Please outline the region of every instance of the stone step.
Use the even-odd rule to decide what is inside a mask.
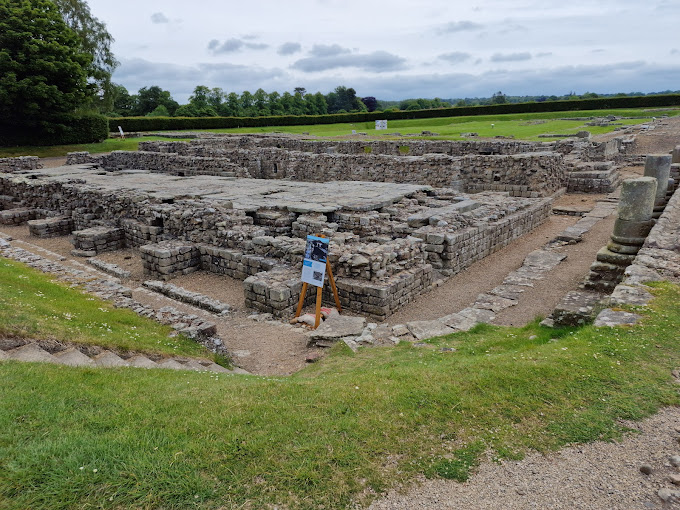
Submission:
[[[552,314],[555,326],[578,326],[590,323],[594,318],[604,296],[598,292],[580,291],[570,291],[564,297],[554,310]]]
[[[154,362],[145,356],[143,355],[137,355],[127,360],[129,366],[140,368],[158,368],[158,364]]]
[[[43,349],[36,343],[30,343],[6,352],[8,359],[26,362],[36,362],[59,363],[55,357]]]
[[[207,365],[202,364],[199,360],[193,359],[183,362],[170,358],[157,363],[142,355],[137,355],[126,361],[111,351],[106,350],[91,358],[84,354],[74,347],[69,348],[53,355],[43,349],[36,343],[31,343],[9,351],[0,351],[0,361],[7,360],[13,360],[27,362],[46,362],[77,367],[82,366],[94,366],[102,368],[113,368],[130,366],[140,368],[152,368],[178,370],[199,371],[230,374],[250,374],[246,371],[237,367],[230,370],[208,360],[203,360]]]
[[[96,365],[103,368],[107,368],[129,366],[129,363],[114,353],[108,350],[106,350],[101,353],[93,358]]]
[[[203,368],[205,370],[216,373],[231,373],[233,372],[215,363],[213,363]],[[240,373],[248,373],[244,371]]]
[[[89,357],[82,353],[74,347],[72,347],[60,352],[55,354],[54,357],[56,358],[58,363],[63,364],[70,366],[95,366],[95,362]]]
[[[191,370],[184,365],[173,359],[167,359],[157,363],[157,368],[177,370]]]
[[[183,365],[183,369],[188,370],[201,371],[205,371],[208,369],[207,368],[196,360],[189,360],[188,362]]]

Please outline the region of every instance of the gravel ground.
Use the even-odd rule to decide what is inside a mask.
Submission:
[[[370,510],[426,509],[507,510],[533,509],[572,510],[615,510],[680,508],[680,504],[663,500],[659,495],[659,489],[680,490],[670,482],[669,476],[680,474],[670,463],[671,455],[680,455],[680,408],[667,408],[643,422],[626,424],[638,432],[627,435],[621,442],[597,442],[582,446],[569,447],[550,455],[531,454],[521,461],[510,461],[497,464],[488,460],[482,463],[476,474],[466,484],[442,480],[428,480],[401,495],[396,489],[370,506]],[[639,468],[645,464],[653,468],[650,475],[643,474]]]

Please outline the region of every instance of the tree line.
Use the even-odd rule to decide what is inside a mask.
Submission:
[[[196,86],[187,104],[181,105],[171,97],[170,92],[158,86],[143,87],[135,94],[130,94],[124,86],[113,84],[113,91],[111,116],[165,116],[188,117],[209,117],[222,116],[249,117],[295,115],[325,115],[331,113],[342,113],[374,111],[378,101],[372,97],[359,98],[352,87],[339,86],[325,96],[322,92],[308,93],[304,87],[298,87],[292,92],[267,92],[261,88],[252,93],[246,90],[240,94],[233,92],[228,93],[217,87],[210,88],[203,85]]]

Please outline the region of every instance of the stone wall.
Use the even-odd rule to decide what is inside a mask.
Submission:
[[[337,154],[305,152],[268,147],[256,149],[225,149],[183,142],[150,142],[143,147],[161,150],[180,150],[180,154],[164,152],[127,153],[128,168],[156,168],[174,168],[174,159],[186,159],[230,161],[236,166],[246,168],[251,177],[265,179],[290,179],[312,182],[339,181],[361,181],[407,183],[441,186],[451,186],[472,192],[488,190],[508,191],[515,196],[549,196],[567,184],[567,178],[562,155],[556,152],[536,152],[505,155],[478,155],[452,156],[444,154],[430,154],[415,156],[398,156],[378,154]],[[138,156],[139,161],[131,161]]]
[[[124,235],[123,229],[112,227],[93,227],[85,229],[74,231],[72,241],[75,250],[75,254],[88,257],[97,255],[99,253],[119,250],[125,248]]]
[[[106,170],[139,169],[178,175],[211,175],[245,177],[250,177],[244,167],[224,158],[193,156],[184,156],[176,154],[139,151],[135,152],[123,151],[113,151],[109,154],[102,157],[101,164]]]
[[[32,220],[28,220],[29,234],[41,238],[46,238],[70,235],[74,228],[73,220],[69,217],[51,217],[51,218]]]
[[[383,320],[400,308],[413,300],[432,284],[432,266],[427,265],[398,273],[383,282],[371,282],[348,278],[335,280],[342,308],[357,312],[376,320]],[[276,267],[270,271],[264,272],[248,277],[244,282],[245,302],[247,306],[262,312],[271,313],[277,317],[288,317],[294,314],[302,287],[299,270],[285,267]],[[334,300],[330,286],[328,283],[323,290],[323,302],[333,306]],[[316,298],[316,287],[310,285],[304,302],[307,306],[313,304]]]
[[[0,158],[0,172],[6,172],[10,173],[14,172],[18,172],[26,170],[34,170],[44,168],[38,157],[32,156],[21,156],[23,157],[5,158]]]
[[[172,240],[143,246],[140,249],[143,265],[145,275],[149,275],[158,280],[168,280],[180,274],[188,274],[200,269],[201,260],[200,253],[197,247],[185,242]]]
[[[271,147],[294,151],[322,154],[326,153],[360,155],[371,154],[402,156],[421,156],[427,154],[443,154],[453,156],[459,156],[471,154],[490,155],[508,155],[540,151],[552,150],[556,143],[552,142],[545,143],[508,140],[500,141],[437,141],[406,139],[397,141],[391,140],[339,141],[309,140],[295,138],[233,135],[205,137],[191,142],[141,142],[140,150],[152,151],[188,153],[188,148],[194,146],[210,147],[214,149],[253,149]],[[561,145],[568,145],[568,142],[560,142]]]
[[[37,213],[35,209],[23,208],[16,208],[12,209],[4,210],[0,212],[0,224],[5,225],[20,225],[27,222],[27,221],[36,219]]]

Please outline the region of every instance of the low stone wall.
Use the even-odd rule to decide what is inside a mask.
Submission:
[[[150,275],[159,280],[168,280],[182,274],[188,274],[200,269],[201,261],[200,253],[197,247],[185,242],[179,241],[164,241],[159,243],[142,246],[140,249],[145,275]]]
[[[121,228],[109,227],[93,227],[85,229],[72,232],[73,236],[71,241],[78,255],[90,257],[102,252],[115,251],[124,248],[124,234]]]
[[[562,154],[555,152],[537,152],[508,155],[481,155],[453,156],[442,154],[429,154],[418,156],[400,156],[365,154],[344,154],[312,153],[268,147],[256,149],[215,149],[198,145],[182,145],[178,142],[170,147],[193,155],[183,155],[161,152],[128,153],[125,157],[129,161],[129,168],[145,168],[154,169],[175,167],[174,160],[182,161],[187,158],[230,161],[238,167],[244,167],[252,177],[266,179],[288,178],[311,182],[342,181],[346,180],[421,184],[435,186],[451,186],[470,191],[499,190],[512,192],[515,196],[548,196],[568,184]],[[132,162],[137,157],[139,161]]]
[[[198,248],[201,259],[201,269],[207,271],[219,274],[224,274],[239,280],[243,280],[250,276],[265,271],[269,271],[282,262],[277,260],[261,256],[243,253],[242,251],[205,245],[199,245]]]
[[[284,137],[271,137],[232,135],[226,136],[204,137],[191,142],[141,142],[140,150],[151,151],[188,153],[189,147],[202,146],[220,149],[254,149],[266,147],[272,147],[295,151],[314,153],[329,153],[359,155],[368,154],[376,154],[400,156],[408,155],[417,156],[428,154],[443,154],[453,156],[460,156],[470,154],[491,154],[506,155],[549,150],[557,144],[508,140],[500,141],[436,141],[407,139],[396,141],[392,140],[340,141],[309,140]]]
[[[568,178],[567,191],[570,193],[610,193],[614,191],[620,182],[620,175],[616,166],[610,161],[605,162],[583,163],[577,165],[572,171],[568,172]]]
[[[184,156],[164,153],[139,151],[135,152],[121,151],[113,151],[109,154],[102,157],[101,165],[108,170],[139,169],[184,176],[195,175],[204,175],[250,177],[244,168],[224,158],[203,157],[195,156]]]
[[[74,228],[73,219],[66,217],[52,217],[47,219],[29,220],[28,223],[30,236],[31,235],[42,238],[47,238],[70,235]]]
[[[28,170],[34,170],[44,168],[38,157],[32,156],[21,156],[23,157],[5,158],[0,158],[0,172],[5,172],[10,173]]]
[[[86,151],[80,152],[71,152],[67,153],[66,165],[89,164],[94,164],[101,165],[103,160],[104,155],[90,155],[90,153]]]
[[[0,211],[0,224],[5,225],[20,225],[26,223],[27,221],[36,219],[37,212],[35,209],[21,208],[17,208]]]
[[[501,220],[486,225],[473,227],[459,231],[450,233],[441,228],[433,227],[424,227],[412,234],[423,240],[423,248],[427,255],[427,262],[446,276],[456,274],[468,267],[473,263],[501,249],[514,240],[529,232],[541,224],[550,216],[552,207],[552,199],[545,199],[538,203]]]
[[[413,300],[432,284],[432,266],[426,265],[401,272],[382,282],[373,282],[348,278],[337,278],[336,283],[342,307],[357,312],[377,320],[383,320],[400,308]],[[262,312],[271,313],[277,317],[293,316],[297,306],[302,286],[299,269],[277,267],[272,270],[248,277],[244,282],[245,305]],[[333,306],[334,300],[330,286],[328,283],[323,290],[323,302]],[[316,287],[310,286],[304,301],[306,306],[313,304],[316,298]]]

